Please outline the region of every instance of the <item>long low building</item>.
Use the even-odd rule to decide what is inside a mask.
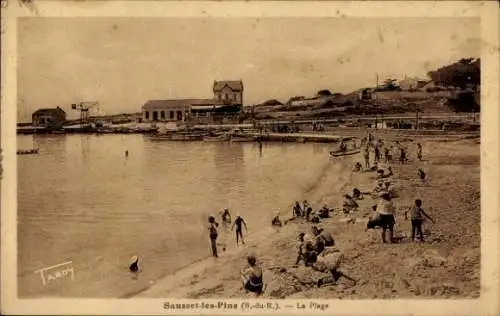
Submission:
[[[185,121],[189,118],[208,117],[220,114],[223,114],[239,112],[240,107],[232,105],[222,104],[214,99],[174,99],[170,100],[150,100],[143,106],[142,113],[142,122],[158,122]]]

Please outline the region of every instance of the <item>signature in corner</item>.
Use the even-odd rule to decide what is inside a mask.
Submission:
[[[74,269],[72,265],[72,261],[62,263],[35,271],[34,273],[40,273],[43,285],[47,285],[50,282],[59,278],[65,277],[69,276],[73,282],[74,278]]]

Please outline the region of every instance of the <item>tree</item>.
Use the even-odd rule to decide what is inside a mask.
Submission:
[[[480,59],[468,58],[464,58],[450,65],[444,66],[434,71],[429,72],[428,75],[437,85],[459,87],[464,89],[471,85],[475,90],[480,84]]]
[[[319,97],[325,97],[330,96],[333,94],[330,91],[325,89],[326,90],[321,90],[317,92],[316,96]]]
[[[472,92],[468,91],[466,92],[462,92],[457,95],[457,97],[448,100],[447,103],[455,112],[480,112],[480,107],[479,103],[478,92]]]
[[[281,102],[275,99],[271,99],[266,101],[261,105],[267,106],[271,106],[284,105]]]
[[[398,89],[399,88],[397,84],[396,85],[397,80],[395,79],[387,79],[385,80],[384,81],[384,90],[389,91],[394,91]]]

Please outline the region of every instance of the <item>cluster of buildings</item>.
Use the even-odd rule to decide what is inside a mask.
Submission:
[[[189,119],[209,118],[220,115],[230,115],[239,113],[243,105],[243,92],[244,90],[243,83],[240,79],[239,81],[214,81],[212,87],[213,99],[181,99],[159,100],[151,100],[146,102],[142,109],[142,122],[156,122],[185,121]]]
[[[244,88],[242,80],[232,81],[214,81],[212,86],[213,98],[209,99],[177,99],[155,100],[148,100],[142,107],[141,122],[174,122],[184,121],[191,119],[211,118],[221,116],[236,115],[241,111],[243,104],[243,96]],[[57,129],[63,127],[66,121],[66,114],[64,110],[59,107],[54,108],[46,108],[35,111],[32,115],[32,125],[36,127],[48,127]]]

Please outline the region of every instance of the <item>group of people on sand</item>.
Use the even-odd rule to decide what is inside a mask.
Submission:
[[[391,166],[394,148],[399,151],[399,162],[403,164],[408,162],[408,149],[398,142],[390,146],[381,140],[375,140],[371,134],[361,140],[361,146],[365,160],[364,169],[359,161],[353,167],[353,172],[372,171],[377,171],[375,188],[369,192],[362,192],[359,188],[354,188],[351,194],[345,194],[342,209],[344,213],[354,213],[359,207],[358,201],[363,200],[366,195],[378,200],[378,204],[371,206],[375,216],[370,217],[366,229],[382,228],[382,243],[392,243],[396,241],[394,234],[396,208],[392,201],[396,196],[391,184],[391,179],[394,174]],[[295,201],[292,207],[292,217],[282,222],[278,211],[271,220],[271,226],[280,227],[294,221],[303,221],[310,224],[311,233],[300,233],[298,237],[299,245],[294,267],[296,267],[303,262],[304,266],[328,274],[314,282],[319,287],[328,284],[335,284],[342,276],[356,285],[357,281],[339,270],[345,255],[337,249],[333,236],[326,230],[317,226],[323,218],[328,218],[333,210],[326,205],[315,211],[306,199],[301,202]],[[247,260],[247,267],[240,272],[241,280],[245,291],[261,295],[264,290],[263,270],[259,265],[255,255],[248,255]],[[410,219],[412,228],[411,232],[412,240],[416,240],[417,235],[423,242],[424,238],[422,228],[425,217],[433,222],[435,221],[423,210],[421,199],[416,199],[413,206],[405,211],[404,216],[405,220]],[[232,224],[231,230],[236,228],[236,243],[243,242],[243,229],[247,224],[241,216],[237,216],[233,223],[229,209],[222,211],[221,220],[228,226]],[[209,232],[212,248],[213,256],[217,258],[217,232],[218,224],[213,216],[209,216]],[[422,145],[417,142],[417,159],[422,160]],[[418,174],[421,180],[425,181],[426,177],[425,172],[420,168]],[[388,166],[383,169],[378,165],[384,161]],[[370,162],[370,152],[373,152],[373,166]],[[346,151],[347,147],[342,142],[340,149]],[[385,237],[389,231],[389,238]]]
[[[394,174],[391,166],[388,166],[386,170],[379,168],[377,164],[377,155],[375,150],[375,163],[377,174],[377,187],[371,192],[367,192],[374,198],[378,198],[379,202],[371,207],[375,214],[369,218],[367,225],[366,230],[378,228],[382,228],[382,242],[385,243],[389,242],[392,243],[397,241],[394,235],[394,227],[396,223],[395,217],[396,213],[396,208],[393,203],[393,199],[397,197],[391,187],[391,183],[389,180]],[[417,234],[422,243],[424,239],[422,228],[422,224],[426,218],[434,223],[434,221],[422,208],[423,203],[421,199],[416,199],[413,206],[406,210],[404,216],[406,221],[410,212],[411,226],[411,237],[412,241],[416,241]],[[400,151],[400,158],[399,162],[404,164],[408,162],[407,148],[397,141],[396,144]],[[419,179],[425,184],[427,177],[421,167],[417,171]],[[422,161],[422,147],[420,143],[417,143],[417,151],[416,156],[418,160]],[[378,145],[384,143],[381,141],[374,141],[371,146],[376,149]],[[368,150],[369,144],[365,148],[365,154]],[[385,161],[387,164],[391,163],[391,159]],[[389,231],[389,238],[386,238],[387,231]]]

